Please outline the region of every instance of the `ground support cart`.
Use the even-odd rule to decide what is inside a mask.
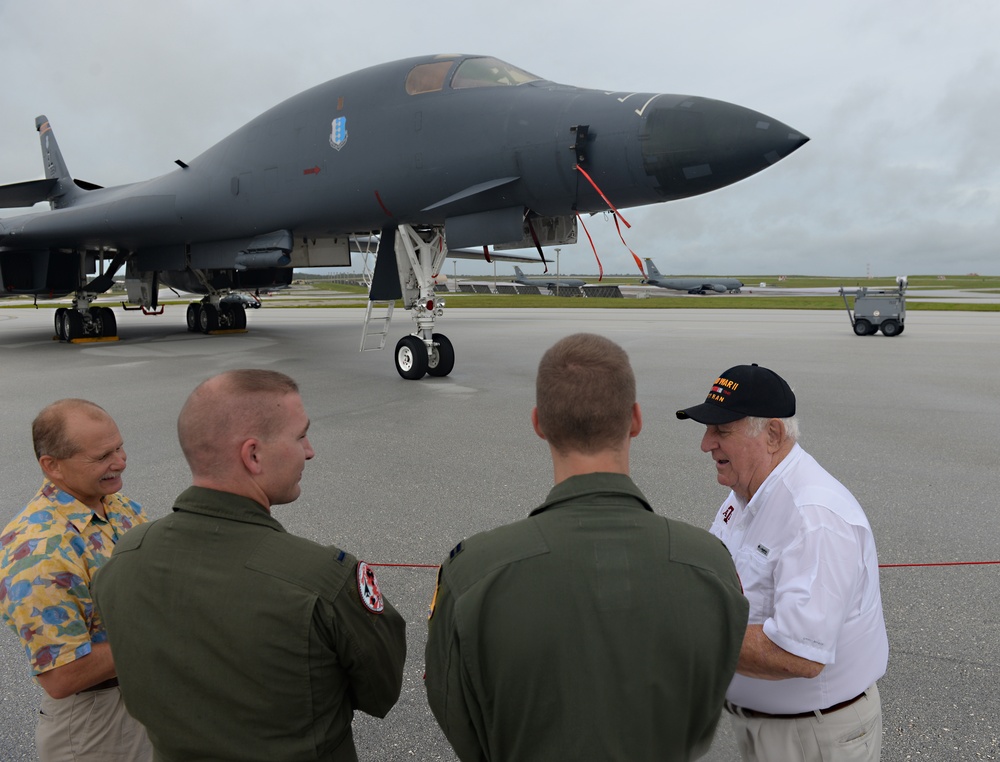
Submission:
[[[906,277],[899,277],[897,281],[897,288],[876,289],[865,287],[858,288],[854,294],[854,309],[852,314],[845,289],[841,286],[840,291],[855,334],[859,336],[873,335],[880,330],[886,336],[898,336],[903,332],[905,320],[905,301]]]

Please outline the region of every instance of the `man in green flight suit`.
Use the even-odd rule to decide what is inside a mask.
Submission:
[[[550,447],[556,483],[544,503],[523,520],[468,538],[455,547],[441,568],[429,622],[425,686],[433,713],[461,761],[642,760],[688,760],[704,754],[709,748],[737,661],[749,610],[728,550],[706,531],[656,514],[629,476],[629,446],[643,426],[628,355],[617,344],[594,334],[577,334],[561,340],[545,353],[538,369],[532,425]]]
[[[289,534],[271,514],[271,506],[296,501],[304,465],[314,454],[307,435],[309,424],[297,386],[289,376],[269,370],[232,370],[202,382],[189,397],[177,420],[180,444],[192,472],[193,484],[176,499],[173,514],[141,526],[142,534],[128,534],[94,580],[94,599],[106,621],[126,708],[147,728],[158,762],[192,760],[280,762],[284,760],[357,761],[351,726],[355,709],[383,718],[399,698],[406,649],[403,619],[383,597],[370,567],[344,551]]]

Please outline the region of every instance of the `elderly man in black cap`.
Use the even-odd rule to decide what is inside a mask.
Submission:
[[[676,412],[679,419],[692,419],[707,426],[700,447],[714,459],[718,482],[731,489],[710,530],[724,542],[733,556],[750,605],[749,621],[735,677],[727,693],[727,705],[743,760],[879,760],[881,748],[881,708],[876,682],[887,669],[888,645],[882,609],[875,542],[866,514],[851,493],[799,446],[795,397],[784,378],[757,364],[732,367],[715,380],[704,403]]]

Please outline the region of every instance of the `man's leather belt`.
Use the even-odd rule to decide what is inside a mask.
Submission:
[[[849,706],[866,696],[866,691],[860,694],[847,700],[840,702],[822,710],[805,712],[790,714],[772,714],[737,706],[726,700],[725,705],[726,710],[733,714],[750,718],[775,719],[797,719],[813,717],[818,713],[822,715],[834,712]]]
[[[107,689],[119,686],[119,680],[115,677],[96,684],[82,690],[80,693],[88,692]]]

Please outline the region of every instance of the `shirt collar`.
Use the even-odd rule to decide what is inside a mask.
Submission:
[[[223,519],[261,525],[284,532],[284,528],[267,510],[263,505],[249,498],[227,492],[208,488],[191,486],[175,499],[173,510],[218,517]]]
[[[747,509],[750,515],[756,515],[760,505],[765,501],[766,497],[780,479],[785,471],[801,456],[802,448],[796,443],[789,452],[775,467],[765,479],[749,502],[745,504],[734,494],[733,499],[737,501],[738,505]]]
[[[624,493],[636,499],[642,508],[652,512],[652,508],[643,494],[628,475],[602,472],[572,476],[555,485],[549,493],[542,505],[532,511],[530,515],[535,515],[577,498],[598,493]]]
[[[41,489],[41,493],[52,505],[54,510],[63,516],[68,523],[72,525],[77,532],[81,534],[91,523],[108,525],[108,521],[100,516],[91,508],[80,501],[68,492],[62,490],[49,480],[45,480]],[[103,496],[102,500],[106,514],[110,505],[109,496]]]

